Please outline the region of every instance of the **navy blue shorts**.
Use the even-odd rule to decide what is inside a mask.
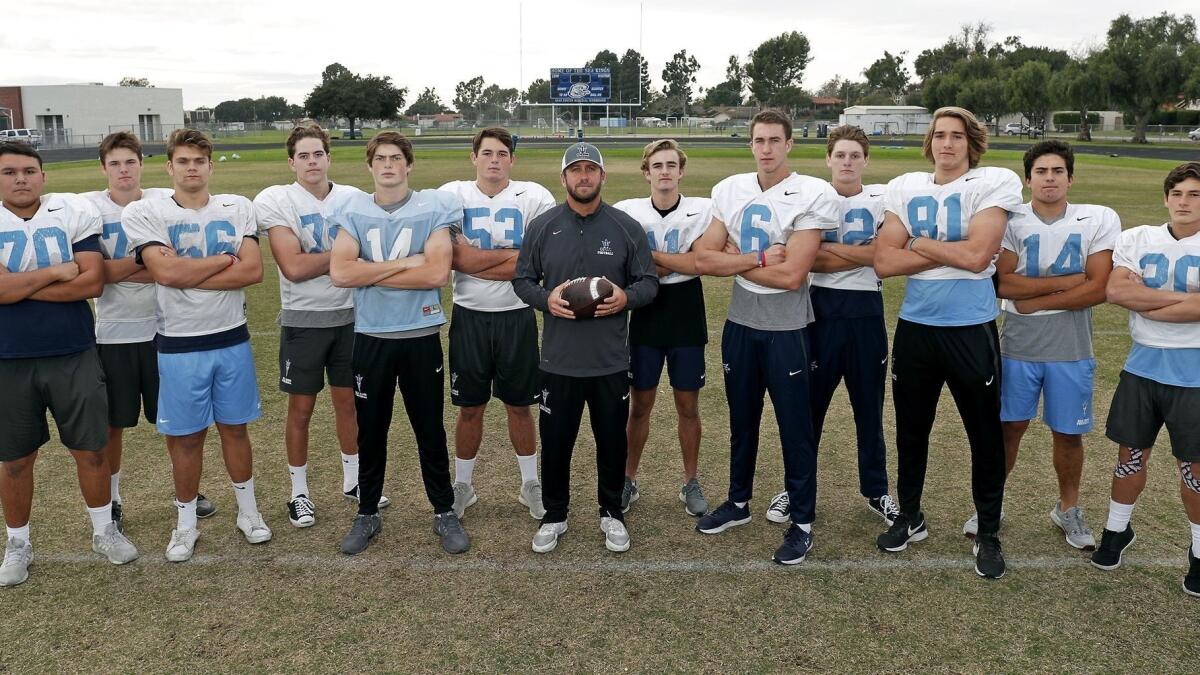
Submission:
[[[696,391],[702,388],[705,382],[705,365],[704,346],[668,347],[656,347],[632,345],[631,350],[631,368],[632,386],[634,390],[643,391],[657,388],[660,380],[663,364],[665,360],[671,387],[683,391]]]

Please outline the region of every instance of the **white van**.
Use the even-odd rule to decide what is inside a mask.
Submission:
[[[29,144],[36,149],[42,145],[43,139],[41,131],[36,129],[19,128],[21,129],[14,129],[0,130],[0,140],[8,140],[23,141]]]

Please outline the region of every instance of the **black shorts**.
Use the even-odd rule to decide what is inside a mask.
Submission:
[[[91,347],[85,351],[67,355],[21,359],[0,359],[0,446],[0,462],[15,460],[30,455],[50,439],[46,415],[48,409],[54,418],[62,444],[72,450],[99,451],[106,446],[108,417],[104,375],[96,350]]]
[[[451,403],[462,408],[485,405],[492,395],[509,405],[528,406],[536,402],[539,359],[537,325],[533,310],[529,307],[497,312],[485,312],[454,305],[449,334],[449,354]]]
[[[1163,384],[1122,370],[1117,388],[1114,394],[1107,419],[1106,434],[1109,439],[1126,447],[1144,449],[1152,447],[1162,426],[1166,425],[1173,455],[1180,461],[1200,462],[1200,426],[1195,418],[1200,410],[1200,388],[1183,387]]]
[[[331,387],[353,387],[353,378],[351,364],[354,336],[353,323],[342,326],[317,328],[281,327],[279,356],[280,390],[286,393],[302,395],[315,395],[324,388],[326,376]]]
[[[159,380],[156,349],[153,340],[143,342],[116,344],[97,344],[97,351],[104,373],[108,406],[108,426],[115,428],[129,428],[138,425],[139,412],[144,414],[146,420],[155,424],[157,416]]]
[[[666,362],[670,385],[674,389],[682,391],[697,391],[703,387],[705,382],[705,346],[659,347],[634,345],[630,347],[631,355],[630,376],[634,390],[643,391],[656,389],[659,383],[664,360]]]

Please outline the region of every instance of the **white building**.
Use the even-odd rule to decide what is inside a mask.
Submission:
[[[933,117],[927,108],[919,106],[887,106],[859,105],[846,107],[839,117],[839,124],[857,126],[863,129],[868,135],[877,134],[924,134]]]
[[[123,129],[133,131],[144,141],[163,141],[170,132],[184,124],[182,89],[164,88],[104,86],[99,84],[20,86],[21,107],[25,126],[42,130],[46,145],[81,145],[96,144],[110,132]]]

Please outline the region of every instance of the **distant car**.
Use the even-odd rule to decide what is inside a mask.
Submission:
[[[1200,127],[1189,132],[1188,133],[1188,138],[1191,140],[1195,140],[1200,141]]]
[[[1003,133],[1010,136],[1023,134],[1027,128],[1024,124],[1018,123],[1010,123],[1005,126]]]
[[[17,128],[19,129],[12,129],[0,130],[0,139],[4,140],[19,141],[26,142],[34,148],[40,148],[43,142],[43,137],[41,131],[37,129]]]

